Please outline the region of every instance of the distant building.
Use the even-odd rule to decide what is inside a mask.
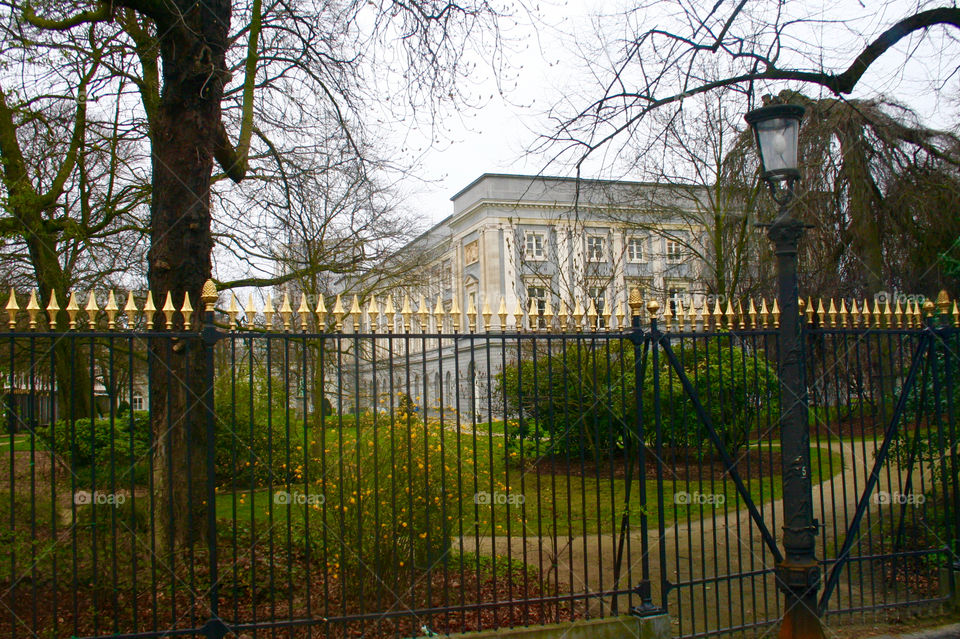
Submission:
[[[480,332],[485,308],[493,314],[490,330],[501,331],[497,310],[508,309],[507,331],[516,330],[515,314],[518,309],[528,316],[521,320],[521,330],[549,330],[542,316],[549,306],[555,319],[562,305],[569,316],[579,306],[585,312],[592,307],[600,327],[626,305],[628,291],[638,287],[643,295],[682,303],[686,307],[703,292],[700,281],[701,265],[683,249],[697,239],[691,236],[702,231],[677,214],[676,189],[645,183],[497,174],[484,174],[452,197],[454,212],[402,249],[400,255],[415,255],[419,266],[397,279],[392,294],[397,315],[407,297],[415,314],[422,308],[430,312],[428,333],[438,331],[434,315],[438,300],[445,313],[458,308],[456,323],[448,314],[441,328],[443,333],[469,333],[468,310],[475,309]],[[489,412],[476,399],[489,397],[484,388],[514,354],[506,357],[489,343],[464,337],[392,342],[393,353],[373,356],[376,378],[366,373],[359,396],[375,404],[375,397],[399,391],[409,395],[416,406],[453,408],[478,414]],[[385,362],[402,352],[418,363],[390,380]],[[530,320],[529,309],[536,309],[537,318]]]

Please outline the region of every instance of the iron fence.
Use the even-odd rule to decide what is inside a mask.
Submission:
[[[13,314],[0,348],[6,428],[0,452],[5,488],[1,497],[0,628],[7,636],[154,637],[170,635],[413,636],[631,614],[670,613],[681,637],[757,631],[777,622],[783,611],[773,572],[783,520],[775,305],[749,303],[747,312],[667,307],[660,319],[656,303],[630,313],[576,309],[568,316],[500,317],[499,329],[473,308],[463,317],[405,310],[385,318],[371,303],[368,321],[345,311],[337,300],[329,332],[310,330],[305,302],[296,327],[288,302],[262,326],[239,326],[234,303],[216,328],[212,311],[199,334],[175,314],[132,313],[121,330],[113,315],[96,315],[84,327],[70,314],[70,330],[38,330],[35,314]],[[941,607],[951,591],[960,517],[956,447],[959,333],[949,305],[927,322],[882,311],[842,315],[808,305],[804,342],[810,410],[811,464],[827,619],[878,611]],[[276,318],[285,330],[265,330]]]

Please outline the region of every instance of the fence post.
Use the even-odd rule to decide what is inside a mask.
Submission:
[[[207,280],[202,288],[201,301],[204,306],[203,324],[201,333],[204,358],[203,403],[206,419],[206,466],[207,538],[209,561],[209,581],[210,618],[203,627],[204,635],[209,639],[222,639],[229,631],[219,615],[219,588],[216,515],[215,438],[214,385],[214,347],[221,336],[214,324],[214,309],[218,296],[215,285],[212,280]]]
[[[778,364],[780,383],[780,425],[783,495],[783,559],[775,569],[777,586],[785,593],[785,611],[779,635],[782,639],[798,637],[823,637],[823,631],[819,621],[817,595],[820,580],[819,567],[815,554],[815,539],[817,523],[813,516],[809,429],[804,356],[798,298],[797,256],[799,241],[804,231],[803,223],[789,215],[789,199],[768,229],[768,236],[774,244],[777,258],[778,293],[781,310],[778,340]]]

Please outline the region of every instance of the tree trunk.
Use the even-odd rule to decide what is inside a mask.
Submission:
[[[161,36],[163,87],[152,148],[153,194],[151,205],[151,247],[149,251],[149,284],[159,307],[169,290],[177,307],[187,292],[194,308],[199,310],[202,285],[211,275],[211,252],[212,248],[210,194],[216,134],[220,129],[222,88],[226,77],[225,56],[231,4],[222,0],[208,0],[198,3],[179,0],[175,3],[181,16]],[[188,343],[171,344],[169,340],[155,340],[151,345],[151,357],[154,370],[151,419],[156,446],[154,478],[161,534],[167,544],[180,548],[203,538],[206,518],[205,492],[206,466],[205,416],[203,404],[204,351],[199,338]],[[201,321],[200,311],[193,316]]]

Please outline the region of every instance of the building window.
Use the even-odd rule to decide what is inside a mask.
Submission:
[[[527,287],[527,303],[529,308],[531,301],[535,301],[537,314],[537,325],[541,328],[545,327],[545,319],[543,315],[546,309],[547,289],[542,286],[531,285]]]
[[[589,236],[586,238],[587,260],[591,262],[600,262],[605,260],[605,238],[601,236]]]
[[[544,233],[538,232],[526,232],[525,237],[525,258],[535,260],[541,260],[545,259],[545,237]]]
[[[606,287],[601,285],[588,286],[587,293],[589,298],[593,301],[598,317],[598,327],[603,328],[604,326],[604,321],[601,315],[604,311],[606,300]]]
[[[666,239],[666,258],[668,262],[680,262],[682,259],[682,247],[679,241],[670,239]]]
[[[676,315],[677,311],[680,307],[680,305],[687,306],[686,299],[686,289],[677,287],[668,289],[668,300],[671,314]]]
[[[141,411],[145,410],[144,403],[145,405],[144,399],[141,395],[137,394],[132,397],[131,403],[131,407],[133,411]]]
[[[639,262],[643,261],[643,253],[642,238],[633,236],[635,237],[629,237],[627,241],[627,257],[629,262]]]

